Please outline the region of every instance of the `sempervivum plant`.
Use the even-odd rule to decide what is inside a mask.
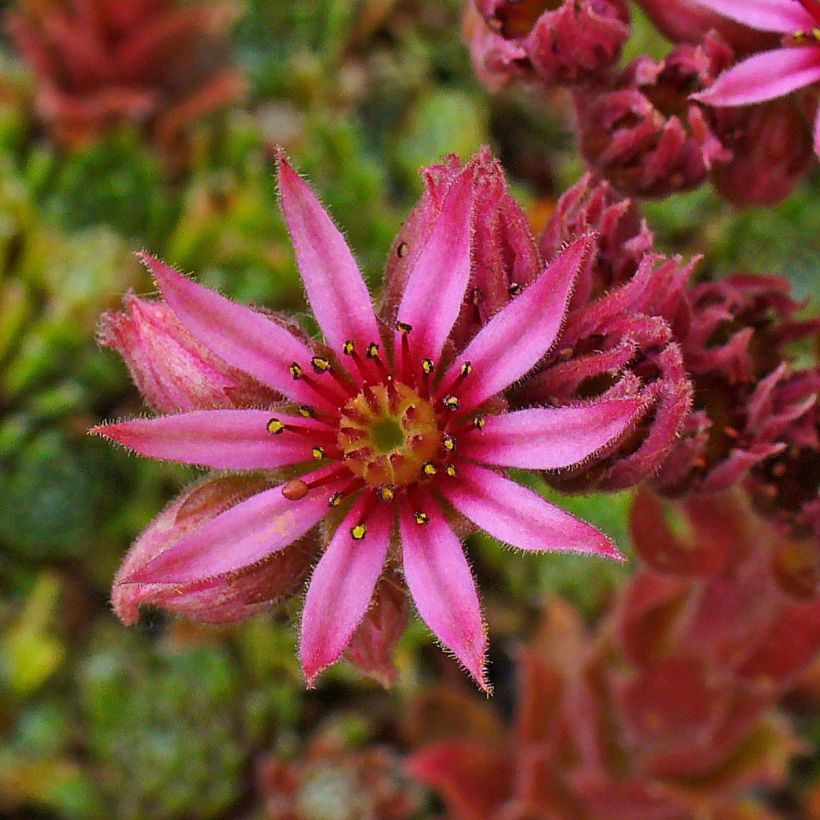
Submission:
[[[590,235],[575,240],[464,344],[454,344],[450,335],[461,311],[471,274],[474,209],[488,180],[481,159],[469,163],[451,182],[407,273],[391,322],[380,321],[351,250],[315,196],[280,154],[279,163],[282,204],[307,294],[325,341],[310,340],[278,318],[235,303],[199,285],[146,253],[142,256],[162,291],[169,320],[156,330],[180,356],[153,356],[139,340],[128,364],[175,385],[214,378],[225,384],[222,399],[197,398],[188,412],[105,425],[94,430],[149,457],[255,474],[263,484],[251,487],[252,475],[201,511],[199,520],[183,530],[168,513],[151,528],[150,545],[139,540],[117,580],[116,597],[164,603],[179,593],[198,596],[196,607],[205,613],[222,606],[226,621],[267,595],[258,578],[283,550],[311,536],[322,523],[324,549],[311,577],[302,618],[300,657],[309,684],[344,652],[370,604],[385,567],[399,566],[418,613],[485,690],[486,635],[477,592],[459,537],[473,525],[524,551],[566,550],[618,558],[616,547],[601,533],[503,475],[504,468],[556,469],[582,462],[628,431],[643,408],[640,397],[617,397],[557,408],[537,407],[506,413],[502,391],[531,370],[553,346],[563,323],[576,277],[596,243]],[[260,393],[250,404],[235,385],[257,381]]]
[[[191,4],[161,0],[131,0],[123,1],[23,0],[9,19],[10,33],[22,57],[36,74],[35,110],[58,141],[71,146],[86,142],[112,126],[125,121],[147,123],[160,143],[170,148],[188,124],[206,114],[239,98],[243,85],[240,75],[225,64],[222,40],[234,15],[232,4],[211,2]]]

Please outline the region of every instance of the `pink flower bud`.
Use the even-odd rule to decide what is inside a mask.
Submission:
[[[157,411],[168,413],[190,410],[243,407],[272,403],[275,394],[245,374],[228,366],[186,331],[166,302],[159,300],[148,300],[129,293],[124,300],[125,310],[102,315],[98,332],[98,342],[119,352],[125,361],[136,385],[149,405]]]
[[[141,605],[154,605],[202,623],[228,623],[241,620],[268,608],[272,603],[289,597],[299,590],[318,552],[318,542],[309,535],[270,557],[245,569],[186,583],[140,583],[127,580],[157,557],[233,505],[271,486],[270,482],[258,477],[236,475],[204,480],[185,491],[158,515],[132,546],[115,577],[112,594],[114,612],[127,626],[137,622]]]
[[[562,2],[546,2],[542,0],[475,0],[474,6],[468,6],[465,30],[477,76],[493,91],[515,80],[537,80],[545,84],[575,85],[597,81],[618,59],[621,49],[629,34],[629,14],[627,4],[621,0],[566,0]]]
[[[698,186],[707,178],[713,166],[729,160],[732,155],[720,141],[713,128],[714,114],[688,98],[695,91],[708,87],[732,61],[733,51],[716,35],[710,33],[699,46],[679,45],[660,63],[643,56],[632,62],[606,90],[577,90],[575,96],[582,152],[591,166],[608,179],[624,194],[645,197],[659,197]]]
[[[632,201],[617,194],[606,181],[598,180],[589,172],[561,196],[551,217],[539,239],[539,248],[543,258],[548,259],[556,255],[564,244],[586,233],[596,233],[598,237],[597,253],[590,256],[578,280],[573,294],[572,307],[578,307],[627,281],[634,276],[644,255],[652,251],[654,237]]]

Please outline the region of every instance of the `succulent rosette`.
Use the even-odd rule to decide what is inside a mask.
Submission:
[[[675,533],[667,522],[663,505],[647,492],[639,493],[632,511],[632,534],[641,557],[648,562],[626,581],[616,603],[596,632],[590,634],[577,611],[559,600],[549,602],[542,627],[518,655],[519,701],[513,725],[507,730],[489,703],[476,703],[474,694],[443,686],[421,694],[410,716],[457,713],[458,721],[417,721],[413,731],[421,747],[408,760],[408,769],[422,782],[435,789],[456,817],[502,820],[525,817],[689,820],[696,817],[770,817],[764,794],[787,783],[789,762],[800,752],[800,743],[777,703],[813,663],[820,637],[820,604],[816,599],[787,594],[772,568],[772,550],[781,537],[734,497],[710,496],[680,506],[687,533]]]
[[[380,321],[358,267],[340,231],[309,188],[280,153],[279,168],[282,204],[310,305],[325,339],[321,343],[289,328],[280,318],[235,303],[196,283],[148,254],[142,254],[174,316],[160,332],[166,340],[182,327],[181,368],[210,369],[209,379],[243,374],[280,398],[234,408],[207,399],[186,412],[103,425],[93,430],[148,457],[271,478],[271,486],[237,488],[221,510],[211,505],[183,530],[166,513],[133,549],[116,581],[115,600],[126,594],[132,607],[147,599],[165,606],[175,593],[199,593],[198,607],[223,606],[227,594],[234,610],[247,606],[240,592],[247,577],[251,603],[265,598],[259,575],[282,551],[322,530],[322,554],[311,575],[302,617],[300,659],[309,684],[342,655],[368,609],[386,567],[398,566],[421,618],[483,688],[489,689],[485,671],[486,633],[475,583],[459,536],[475,526],[525,551],[563,550],[619,558],[609,538],[504,475],[504,469],[559,469],[582,462],[625,433],[643,409],[640,397],[615,397],[558,408],[537,406],[506,413],[503,391],[532,370],[557,341],[578,275],[596,242],[590,235],[577,239],[461,346],[450,340],[470,282],[474,244],[473,219],[485,180],[479,158],[460,171],[444,193],[423,246],[416,248],[391,322]],[[158,362],[154,378],[188,380],[167,362]]]

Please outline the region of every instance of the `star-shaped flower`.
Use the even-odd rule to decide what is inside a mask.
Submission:
[[[198,284],[149,255],[142,254],[174,316],[174,325],[218,359],[282,397],[263,407],[203,409],[97,427],[94,431],[149,457],[232,471],[288,471],[285,480],[256,492],[243,491],[234,504],[190,525],[182,537],[173,532],[173,518],[164,517],[160,535],[117,576],[117,590],[151,588],[153,599],[166,604],[176,591],[221,605],[221,592],[236,598],[238,578],[247,578],[260,598],[259,577],[250,572],[325,522],[328,542],[311,576],[302,618],[300,658],[308,683],[342,655],[368,608],[385,565],[399,566],[420,616],[484,689],[490,689],[485,676],[486,635],[476,586],[459,537],[471,525],[525,551],[565,550],[617,558],[620,554],[607,537],[504,475],[504,469],[559,469],[585,461],[631,428],[644,408],[638,398],[611,399],[562,408],[534,407],[506,413],[500,393],[531,370],[553,346],[562,326],[577,274],[596,241],[588,234],[573,242],[526,288],[493,316],[460,351],[450,339],[471,275],[472,207],[482,182],[479,162],[470,163],[451,183],[428,238],[409,271],[394,322],[388,327],[377,315],[361,273],[344,238],[309,187],[280,154],[279,167],[282,204],[310,305],[325,341],[309,341],[270,316],[234,302]]]

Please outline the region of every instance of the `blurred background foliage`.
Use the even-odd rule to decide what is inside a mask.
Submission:
[[[399,647],[399,688],[388,694],[344,665],[327,674],[318,693],[305,693],[294,657],[291,613],[277,612],[231,629],[197,629],[152,612],[130,631],[117,623],[108,606],[109,582],[130,541],[194,471],[132,458],[84,433],[94,422],[144,411],[118,357],[94,344],[96,319],[129,289],[148,294],[152,286],[132,255],[143,246],[240,300],[303,312],[304,300],[278,207],[272,164],[274,146],[283,144],[340,222],[375,288],[393,236],[421,190],[417,169],[451,151],[465,156],[488,142],[500,156],[537,229],[545,222],[562,190],[582,173],[562,99],[535,101],[513,91],[491,99],[474,80],[460,35],[460,0],[312,0],[296,3],[238,1],[229,55],[249,81],[244,102],[191,125],[183,164],[172,163],[135,128],[121,127],[67,151],[42,130],[33,111],[33,82],[5,35],[0,45],[0,813],[12,817],[234,817],[260,814],[255,772],[264,755],[295,756],[331,712],[354,715],[340,732],[344,748],[396,737],[395,713],[400,695],[450,665],[416,621]],[[646,205],[646,216],[666,252],[705,255],[701,277],[741,270],[786,274],[802,297],[820,304],[816,266],[820,251],[817,217],[820,173],[815,171],[780,208],[738,212],[706,188]],[[542,601],[559,594],[572,600],[590,621],[601,615],[626,568],[571,556],[522,557],[511,563],[490,539],[476,537],[471,547],[492,637],[492,672],[502,709],[512,696],[510,656],[535,624]],[[628,551],[628,494],[606,497],[559,499],[607,531]],[[663,51],[659,35],[638,16],[631,51]],[[331,787],[319,793],[329,817],[342,817]]]

